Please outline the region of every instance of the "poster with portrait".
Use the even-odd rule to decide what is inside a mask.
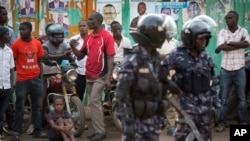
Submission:
[[[50,15],[53,17],[50,17],[54,20],[51,22],[59,24],[62,26],[63,26],[64,30],[64,35],[65,37],[69,37],[70,36],[69,27],[70,26],[69,22],[68,18],[69,20],[69,17],[67,13],[54,13]]]
[[[111,32],[110,24],[114,21],[116,21],[120,22],[121,25],[122,23],[122,0],[97,0],[96,5],[97,3],[96,11],[102,14],[103,16],[103,25],[107,31]]]
[[[177,25],[179,24],[177,24],[181,10],[182,9],[187,7],[187,0],[171,0],[167,1],[159,2],[159,0],[158,1],[155,5],[155,13],[160,13],[171,16],[175,21]]]
[[[190,0],[192,1],[188,1],[187,4],[187,8],[185,8],[182,10],[183,20],[184,24],[187,20],[194,18],[196,16],[203,14],[205,15],[206,13],[206,2],[205,4],[204,0]]]
[[[20,5],[18,15],[19,18],[35,18],[36,11],[37,12],[39,11],[37,10],[35,4],[36,6],[36,1],[34,0],[23,0],[18,2],[20,2]]]
[[[10,0],[0,0],[0,6],[2,6],[6,8],[7,10],[11,10],[11,5]]]
[[[69,4],[70,0],[48,0],[48,9],[50,13],[62,13],[66,12],[68,7],[68,2]]]

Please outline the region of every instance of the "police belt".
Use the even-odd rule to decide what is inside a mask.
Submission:
[[[165,103],[161,101],[151,101],[139,100],[135,99],[134,101],[133,99],[133,103],[134,113],[135,117],[141,118],[143,119],[150,118],[157,114],[157,115],[161,115],[165,113],[164,112],[166,108],[168,105]]]

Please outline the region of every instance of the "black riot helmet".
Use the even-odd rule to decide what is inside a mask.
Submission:
[[[137,26],[137,30],[133,31],[130,32],[130,34],[137,43],[144,45],[149,45],[155,47],[161,47],[161,46],[165,40],[166,35],[165,16],[161,14],[147,14],[149,15],[144,15],[139,21]]]
[[[64,27],[60,25],[55,23],[50,23],[52,24],[48,24],[45,29],[46,29],[46,34],[48,39],[52,44],[57,45],[61,44],[64,40]]]
[[[205,15],[201,15],[194,18],[195,19],[190,20],[185,23],[184,24],[181,33],[181,37],[184,47],[189,48],[195,47],[194,46],[195,40],[196,38],[205,37],[207,38],[207,42],[206,46],[207,44],[208,46],[209,40],[211,37],[211,32],[210,27],[213,26],[217,26],[216,22],[210,17]]]

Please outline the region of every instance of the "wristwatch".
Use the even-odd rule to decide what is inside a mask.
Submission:
[[[227,41],[226,44],[229,45],[230,43],[230,41]]]

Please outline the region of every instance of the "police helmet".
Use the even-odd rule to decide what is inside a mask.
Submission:
[[[165,16],[161,14],[147,14],[149,15],[144,15],[139,21],[137,26],[137,30],[133,31],[130,31],[130,34],[137,43],[145,45],[149,45],[153,47],[161,47],[161,46],[165,40],[166,36],[166,30],[167,32],[166,25],[166,16]]]
[[[48,40],[52,43],[57,45],[63,42],[64,40],[64,27],[58,24],[52,23],[50,24],[48,24],[46,28],[46,33]],[[61,36],[56,36],[54,35],[59,35],[57,34],[61,34]]]
[[[195,19],[190,20],[185,23],[184,24],[181,33],[181,37],[184,47],[189,48],[195,47],[194,46],[196,37],[197,38],[205,37],[207,38],[207,42],[206,46],[207,44],[208,46],[209,40],[211,37],[211,32],[210,27],[213,26],[217,26],[216,22],[210,17],[205,15],[201,15],[194,18]]]

